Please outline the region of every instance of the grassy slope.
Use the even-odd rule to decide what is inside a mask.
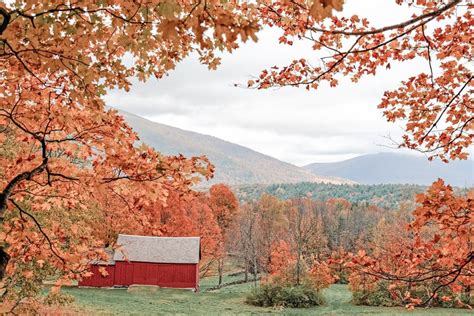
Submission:
[[[252,284],[229,286],[213,292],[205,292],[204,290],[214,285],[216,280],[209,277],[201,282],[201,292],[196,294],[186,290],[139,288],[129,291],[122,289],[89,289],[67,288],[64,291],[75,296],[78,305],[87,310],[87,314],[130,315],[230,315],[273,314],[296,315],[360,315],[364,314],[385,315],[397,315],[401,314],[416,315],[451,315],[472,314],[466,310],[432,309],[418,309],[412,313],[400,308],[387,308],[356,306],[350,304],[351,294],[345,285],[333,285],[323,293],[328,303],[324,306],[308,309],[287,309],[281,310],[269,308],[260,308],[247,305],[244,301],[246,294],[252,288]],[[233,278],[227,278],[224,282],[230,282]]]

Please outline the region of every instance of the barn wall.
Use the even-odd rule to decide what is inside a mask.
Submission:
[[[155,263],[133,262],[125,262],[119,261],[115,263],[115,285],[126,286],[137,284],[144,285],[157,285],[162,287],[183,288],[198,288],[199,278],[197,264],[173,264]]]
[[[91,277],[85,278],[79,282],[79,286],[103,287],[111,287],[114,285],[115,273],[115,266],[111,265],[107,266],[93,265],[90,267],[90,271],[94,274]],[[107,276],[103,276],[99,271],[99,267],[104,267],[108,274]]]
[[[199,291],[200,274],[199,268],[199,264],[196,264],[195,267],[195,276],[196,288],[195,286],[196,291]]]
[[[133,284],[133,277],[134,267],[132,263],[124,262],[115,262],[115,276],[114,285],[123,286],[127,286]]]

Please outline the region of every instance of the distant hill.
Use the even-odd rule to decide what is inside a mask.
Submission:
[[[233,185],[240,184],[254,184],[259,183],[263,184],[280,183],[312,182],[325,183],[353,183],[348,180],[316,175],[304,169],[257,152],[245,147],[210,136],[180,129],[151,121],[124,111],[119,111],[132,128],[137,132],[143,142],[153,147],[158,151],[166,155],[173,155],[182,154],[189,157],[194,156],[206,155],[216,167],[215,176],[208,184],[222,182]]]
[[[474,161],[470,160],[466,161],[454,161],[447,164],[440,161],[429,161],[425,158],[409,155],[393,153],[381,153],[377,154],[365,155],[339,162],[331,163],[316,163],[305,166],[304,168],[316,174],[323,176],[330,176],[346,178],[361,184],[408,184],[429,185],[438,178],[442,178],[448,183],[455,186],[466,187],[470,187],[474,186]]]

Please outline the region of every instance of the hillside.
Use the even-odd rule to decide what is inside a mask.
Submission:
[[[304,169],[257,152],[245,147],[210,136],[184,130],[151,121],[123,111],[119,111],[138,134],[143,142],[153,147],[160,152],[166,155],[182,154],[186,156],[195,156],[206,155],[216,167],[215,176],[208,184],[223,182],[230,184],[252,184],[259,183],[263,184],[278,183],[314,182],[337,183],[348,183],[352,182],[344,179],[316,175]]]
[[[422,157],[393,153],[381,153],[377,154],[365,155],[339,162],[331,163],[316,163],[305,166],[304,168],[316,174],[324,176],[331,176],[347,178],[361,184],[401,184],[405,183],[423,185],[429,185],[438,178],[443,178],[448,183],[455,186],[466,187],[470,187],[474,185],[474,161],[454,161],[447,164],[440,161],[429,161]]]

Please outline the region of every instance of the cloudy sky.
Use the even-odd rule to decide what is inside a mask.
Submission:
[[[215,71],[210,71],[193,57],[188,58],[164,79],[159,81],[154,79],[144,83],[135,82],[130,92],[111,91],[107,98],[108,105],[139,115],[154,121],[213,136],[233,142],[297,165],[319,162],[337,161],[363,154],[390,151],[391,142],[385,137],[400,138],[402,126],[387,123],[377,105],[384,91],[396,88],[400,81],[428,66],[425,62],[415,62],[392,66],[391,70],[378,73],[376,77],[368,77],[355,85],[347,80],[336,88],[323,87],[316,91],[307,91],[302,88],[287,88],[259,91],[233,87],[233,83],[246,83],[250,76],[258,74],[260,70],[276,65],[285,65],[295,58],[304,58],[317,62],[318,56],[311,49],[309,43],[300,43],[291,47],[278,44],[279,31],[270,29],[261,32],[258,43],[246,43],[232,55],[223,55],[222,65]],[[344,14],[357,14],[368,17],[376,26],[396,22],[409,18],[410,11],[394,4],[395,0],[347,0]]]

